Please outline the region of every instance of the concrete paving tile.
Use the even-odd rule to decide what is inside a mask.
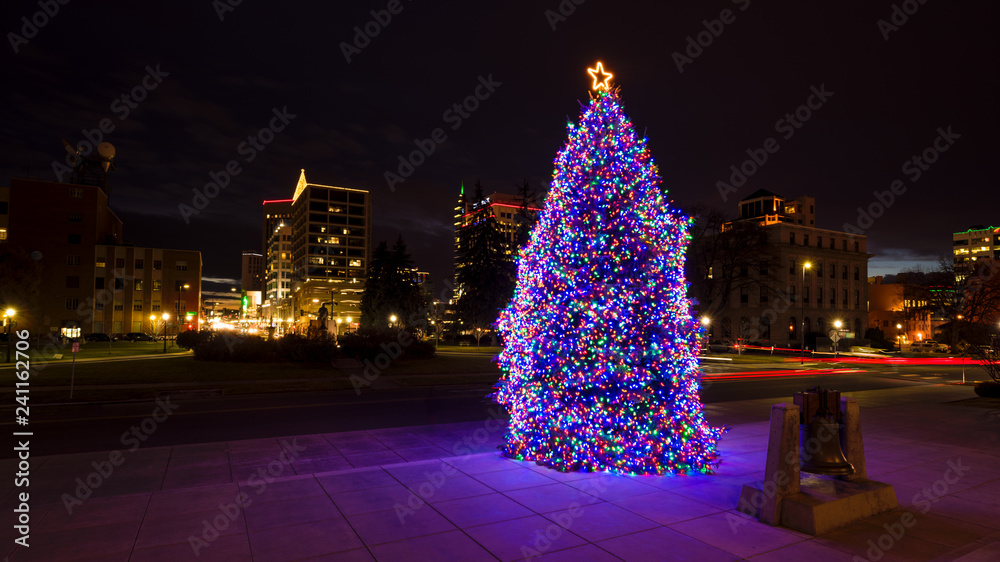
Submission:
[[[416,461],[432,459],[437,459],[452,456],[449,452],[442,448],[431,445],[412,448],[393,448],[394,452],[403,458],[407,461]]]
[[[990,503],[959,498],[951,496],[945,496],[930,503],[933,513],[971,523],[985,526],[995,529],[1000,529],[1000,520],[996,516],[996,506]]]
[[[697,474],[682,474],[674,475],[670,474],[657,476],[658,475],[646,475],[626,476],[630,479],[662,490],[670,490],[676,488],[700,484],[713,481],[716,476],[699,473]]]
[[[531,558],[531,560],[541,562],[615,562],[621,559],[592,544],[586,544],[579,546],[548,553],[537,557]]]
[[[516,560],[544,553],[566,549],[587,543],[581,537],[538,515],[463,529],[468,535],[502,561]]]
[[[545,513],[569,508],[573,504],[587,505],[604,501],[563,483],[544,486],[514,490],[503,492],[504,495],[537,513]]]
[[[161,489],[186,488],[229,483],[233,481],[230,465],[226,464],[186,469],[168,470],[162,481]]]
[[[156,492],[151,495],[145,518],[167,518],[189,513],[219,509],[220,504],[226,505],[233,503],[240,505],[239,494],[239,489],[236,484],[232,483],[203,487]]]
[[[343,492],[331,493],[330,496],[339,509],[346,515],[375,512],[394,509],[397,504],[405,506],[415,494],[409,489],[398,483],[394,483],[390,486]]]
[[[150,493],[104,498],[88,498],[80,504],[71,503],[68,509],[62,504],[42,514],[33,500],[29,502],[32,518],[38,518],[31,528],[35,533],[130,522],[140,520],[145,512],[150,500]],[[29,500],[34,499],[29,494]]]
[[[913,536],[931,542],[955,548],[993,535],[997,530],[988,527],[935,514],[931,503],[930,509],[924,514],[925,506],[907,510],[897,510],[867,518],[862,522],[880,528],[889,533],[894,531],[905,530],[906,536]]]
[[[240,483],[265,479],[271,479],[295,475],[295,472],[290,463],[278,461],[276,458],[269,461],[263,460],[259,462],[243,464],[231,464],[231,470],[233,481]]]
[[[27,549],[20,547],[10,556],[10,560],[17,562],[25,562],[40,561],[49,562],[56,560],[63,562],[125,562],[129,560],[130,551],[126,550],[115,552],[104,552],[97,554],[90,552],[85,552],[74,549],[70,546],[64,546],[60,549],[52,550],[44,548],[40,550],[33,546]]]
[[[168,461],[167,470],[189,469],[207,466],[228,465],[230,461],[228,452],[223,451],[209,451],[211,452],[192,453],[185,455],[172,455]]]
[[[591,542],[595,542],[618,536],[630,534],[658,527],[661,525],[610,503],[599,503],[587,505],[574,506],[564,510],[543,514],[543,516],[579,536]]]
[[[534,513],[516,502],[498,493],[486,495],[434,503],[433,507],[458,527],[464,528],[534,515]]]
[[[766,451],[767,447],[767,440],[763,439],[759,436],[749,436],[741,438],[731,438],[728,436],[724,436],[717,445],[717,449],[722,456],[762,451]]]
[[[277,501],[286,501],[291,499],[314,496],[321,496],[326,497],[325,491],[316,479],[311,476],[295,476],[269,482],[262,479],[240,485],[240,490],[257,503],[265,503]]]
[[[458,457],[445,458],[444,461],[454,466],[463,472],[471,475],[488,472],[518,469],[518,465],[511,462],[497,453],[494,452],[469,455]]]
[[[251,554],[248,536],[244,533],[228,535],[221,535],[210,541],[200,537],[195,541],[193,545],[186,540],[180,543],[137,549],[133,551],[129,562],[175,562],[179,560],[251,560]]]
[[[699,518],[723,511],[718,508],[666,491],[660,491],[655,493],[629,497],[613,501],[612,503],[631,512],[656,522],[662,525],[668,525],[682,521]]]
[[[791,560],[808,560],[812,562],[846,562],[854,560],[854,556],[845,552],[824,545],[812,540],[808,540],[778,549],[747,559],[756,562],[785,562]]]
[[[364,546],[352,528],[342,517],[332,519],[308,522],[295,525],[258,530],[250,530],[249,534],[251,551],[255,562],[274,561],[290,561],[357,549]]]
[[[404,462],[403,458],[391,451],[385,450],[386,451],[345,455],[345,457],[353,466],[358,468],[372,466],[378,466],[388,464],[395,464]]]
[[[603,474],[597,478],[580,480],[566,483],[567,486],[576,488],[587,494],[609,501],[632,496],[656,493],[659,489],[634,479],[623,476],[611,474]]]
[[[428,447],[434,445],[429,441],[410,432],[405,434],[391,434],[385,435],[373,434],[373,437],[380,443],[387,448],[394,450],[408,448]]]
[[[653,529],[600,542],[595,545],[626,561],[644,562],[652,560],[663,560],[711,562],[726,562],[738,560],[738,557],[681,533],[665,527]]]
[[[325,496],[319,497],[301,497],[283,501],[263,503],[251,502],[244,510],[244,516],[247,521],[247,528],[252,532],[257,530],[288,526],[315,521],[333,519],[342,517],[341,513],[330,499]]]
[[[723,510],[736,509],[743,486],[723,481],[715,481],[689,486],[674,488],[669,491],[677,494]]]
[[[372,439],[372,436],[366,431],[360,430],[362,431],[356,431],[335,433],[321,434],[321,436],[331,444],[336,446],[339,443],[344,443],[354,441],[362,441]]]
[[[574,481],[600,477],[605,473],[597,472],[562,472],[545,466],[541,466],[531,462],[519,461],[508,459],[511,462],[523,468],[537,472],[557,482],[570,482]]]
[[[749,557],[806,540],[812,537],[780,527],[772,527],[733,511],[715,514],[670,525],[671,529],[680,532],[725,551],[741,557]]]
[[[142,521],[134,548],[142,549],[181,543],[187,544],[192,536],[204,540],[206,536],[244,535],[246,531],[245,519],[242,512],[237,508],[226,511],[217,508],[213,510],[186,514],[164,519],[146,519]]]
[[[328,493],[332,494],[393,485],[398,484],[397,480],[381,468],[371,467],[342,471],[331,474],[316,475],[315,477],[320,484]]]
[[[481,546],[460,531],[452,531],[372,546],[371,551],[375,558],[380,562],[424,560],[487,561],[492,562],[496,559]]]
[[[311,562],[374,562],[375,560],[372,556],[367,548],[358,549],[315,557],[304,558],[299,560]]]
[[[989,503],[997,506],[1000,511],[1000,479],[986,483],[952,494],[955,497],[972,501]],[[1000,471],[998,471],[998,478],[1000,478]],[[997,465],[1000,466],[1000,460]]]
[[[553,479],[549,478],[542,473],[526,469],[517,469],[482,473],[472,476],[477,480],[495,490],[502,491],[546,485],[554,483]]]
[[[344,457],[338,455],[328,457],[313,459],[296,460],[292,462],[292,467],[296,474],[303,475],[307,475],[337,471],[353,468],[350,462]]]
[[[269,453],[273,451],[276,455],[281,452],[281,448],[277,439],[271,438],[263,438],[259,439],[254,439],[229,441],[227,447],[231,454],[242,452],[260,452]]]
[[[410,462],[393,465],[387,465],[382,467],[385,471],[404,484],[437,480],[443,476],[447,478],[464,475],[462,473],[449,464],[439,459],[413,462]]]
[[[404,511],[391,510],[347,515],[347,519],[367,546],[389,543],[421,536],[456,530],[455,526],[431,507],[426,505],[414,510]]]
[[[915,536],[904,535],[898,540],[882,528],[861,522],[849,525],[815,538],[815,542],[864,559],[877,560],[884,562],[930,560],[944,555],[951,551],[951,547],[925,541]]]
[[[23,559],[54,560],[62,560],[76,556],[91,556],[95,553],[116,553],[127,551],[132,547],[139,528],[139,520],[109,524],[65,529],[55,529],[44,532],[30,533],[30,548],[24,554],[14,553],[13,560]]]
[[[373,437],[367,440],[351,441],[336,444],[335,446],[339,453],[345,456],[363,453],[369,453],[386,451],[391,450]]]
[[[434,481],[427,481],[407,484],[406,486],[424,500],[432,503],[476,496],[491,494],[494,490],[468,476],[457,476],[451,478]]]
[[[192,455],[202,455],[214,453],[222,454],[227,453],[229,447],[227,442],[214,442],[210,443],[178,445],[172,447],[170,458],[181,457]]]

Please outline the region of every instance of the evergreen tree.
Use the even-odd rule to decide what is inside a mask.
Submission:
[[[384,330],[389,327],[391,316],[396,316],[397,320],[394,326],[412,328],[421,327],[422,321],[418,314],[422,307],[422,296],[415,280],[412,260],[401,235],[390,250],[386,241],[381,241],[373,252],[365,282],[365,288],[360,307],[362,329]]]
[[[457,305],[459,318],[465,328],[471,330],[478,340],[493,327],[500,311],[510,300],[514,286],[514,273],[513,262],[507,252],[506,240],[489,205],[483,204],[476,209],[469,225],[462,230],[460,244],[458,269],[456,277],[461,293]],[[475,196],[477,204],[484,200],[483,186],[477,180]]]
[[[644,139],[639,138],[623,110],[616,90],[595,93],[577,125],[570,122],[567,144],[557,157],[553,182],[542,213],[519,260],[516,295],[500,316],[498,325],[506,346],[500,357],[502,373],[494,398],[511,413],[504,454],[559,469],[649,474],[709,471],[717,462],[716,444],[723,430],[707,425],[700,400],[697,361],[699,326],[692,320],[684,275],[684,253],[691,221],[662,198],[657,171]]]

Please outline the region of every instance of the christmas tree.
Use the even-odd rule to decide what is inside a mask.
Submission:
[[[519,259],[516,294],[497,322],[506,344],[499,361],[503,372],[493,397],[511,413],[504,454],[557,469],[642,474],[709,472],[718,462],[716,445],[724,429],[707,425],[700,400],[696,360],[700,327],[691,318],[683,270],[691,220],[669,205],[659,187],[660,178],[644,139],[639,138],[623,110],[617,89],[609,87],[610,74],[602,81],[594,77],[595,92],[577,124],[569,123],[568,141],[556,159],[553,180],[544,208]]]

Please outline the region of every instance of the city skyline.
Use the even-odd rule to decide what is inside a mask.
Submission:
[[[36,18],[38,3],[19,2],[4,8],[8,34],[11,86],[6,90],[2,170],[6,176],[56,180],[64,155],[60,141],[107,140],[117,145],[119,170],[112,175],[111,206],[127,225],[126,241],[203,251],[206,279],[239,280],[241,251],[260,250],[260,201],[287,197],[303,167],[316,183],[372,190],[375,241],[404,235],[417,265],[440,281],[450,276],[453,202],[460,186],[481,179],[487,191],[511,192],[525,178],[537,189],[549,180],[553,157],[564,139],[566,121],[586,99],[590,80],[585,68],[602,59],[639,130],[647,136],[670,199],[685,211],[704,204],[735,216],[736,202],[758,189],[815,197],[823,209],[816,226],[832,230],[859,229],[870,238],[870,275],[891,274],[917,264],[931,270],[950,250],[950,234],[993,221],[1000,195],[990,183],[997,113],[990,100],[996,72],[985,72],[996,42],[989,32],[996,7],[905,3],[853,3],[818,8],[739,1],[682,6],[606,5],[596,2],[450,7],[407,2],[378,2],[348,7],[285,4],[281,10],[248,4],[203,3],[188,11],[129,4],[112,13],[61,3],[56,14]],[[195,198],[212,181],[221,187],[200,209]],[[952,193],[973,199],[943,214]],[[183,42],[170,29],[185,29]]]

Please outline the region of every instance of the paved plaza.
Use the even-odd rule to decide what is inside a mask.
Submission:
[[[735,510],[742,485],[763,479],[770,399],[706,405],[710,423],[730,426],[720,445],[723,463],[714,475],[635,477],[590,473],[564,473],[498,456],[503,421],[467,423],[154,448],[33,458],[30,492],[31,548],[16,547],[12,525],[3,526],[3,555],[16,562],[32,560],[170,561],[187,560],[253,561],[454,560],[700,560],[1000,560],[1000,410],[984,407],[969,387],[915,385],[907,388],[846,393],[860,401],[869,478],[894,485],[901,508],[817,537],[759,523]],[[9,512],[19,505],[8,486],[2,507]],[[12,472],[14,460],[1,461]]]

